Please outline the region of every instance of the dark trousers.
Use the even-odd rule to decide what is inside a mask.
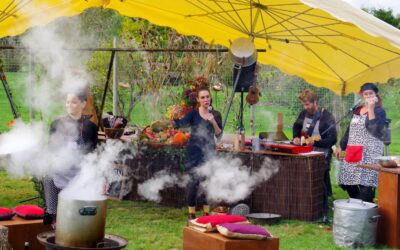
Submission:
[[[332,195],[332,190],[330,178],[330,170],[329,168],[324,171],[324,186],[323,203],[323,213],[324,215],[328,215],[329,209],[328,197]]]
[[[330,177],[330,166],[332,155],[332,150],[330,149],[326,149],[322,151],[325,153],[325,157],[324,176],[324,184],[323,203],[323,213],[325,216],[328,215],[329,209],[329,205],[328,200],[329,196],[332,196],[332,189]]]
[[[345,190],[348,194],[350,198],[360,199],[367,202],[373,202],[373,199],[375,195],[375,187],[371,187],[360,185],[341,185],[341,188]]]
[[[187,198],[188,206],[190,207],[194,207],[196,206],[196,202],[198,190],[199,188],[200,182],[204,181],[205,178],[203,177],[198,176],[192,169],[189,173],[190,180],[188,184],[187,191]]]

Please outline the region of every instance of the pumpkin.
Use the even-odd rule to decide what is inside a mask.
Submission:
[[[188,138],[187,137],[185,133],[179,132],[175,134],[173,138],[174,138],[173,141],[173,142],[177,144],[186,142]]]

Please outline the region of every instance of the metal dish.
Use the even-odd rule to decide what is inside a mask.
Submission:
[[[281,215],[269,213],[250,213],[252,214],[247,214],[246,216],[250,221],[251,222],[255,224],[275,224],[279,222],[281,218]]]
[[[381,156],[376,158],[379,162],[379,164],[383,167],[390,168],[394,168],[400,166],[400,156]]]

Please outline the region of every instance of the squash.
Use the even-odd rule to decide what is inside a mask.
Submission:
[[[173,143],[177,144],[184,143],[186,142],[188,138],[187,138],[186,134],[182,132],[179,132],[175,134],[173,138]]]

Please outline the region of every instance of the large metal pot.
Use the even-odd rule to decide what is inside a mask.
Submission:
[[[243,38],[238,38],[236,39],[231,43],[230,50],[229,50],[231,58],[235,64],[241,65],[242,67],[246,67],[251,65],[255,63],[257,60],[257,51],[254,44],[250,38],[245,38],[241,37]]]
[[[356,199],[349,199],[347,200],[334,200],[334,207],[333,230],[333,240],[336,245],[344,247],[358,248],[359,247],[370,247],[375,245],[377,221],[380,216],[378,214],[378,206],[375,204]]]
[[[55,242],[61,246],[72,247],[96,247],[96,244],[104,238],[105,230],[105,224],[107,204],[107,198],[96,200],[77,200],[61,194],[58,199]]]

